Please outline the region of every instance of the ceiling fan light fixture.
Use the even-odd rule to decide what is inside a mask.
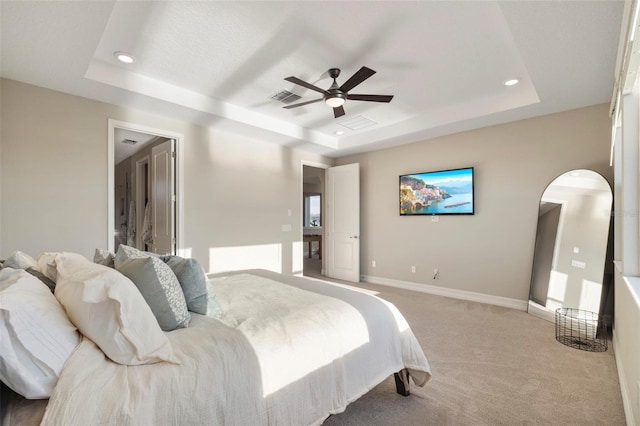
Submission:
[[[337,95],[333,95],[331,96],[327,96],[325,99],[325,103],[329,106],[333,108],[341,107],[345,102],[345,98]]]

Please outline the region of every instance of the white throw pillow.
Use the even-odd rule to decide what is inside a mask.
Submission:
[[[37,269],[44,275],[55,283],[57,280],[57,269],[55,260],[57,255],[64,253],[62,252],[44,252],[39,254],[36,260],[37,265]],[[79,254],[68,252],[63,252],[69,257],[74,257],[83,260],[87,258]]]
[[[55,295],[66,310],[69,317],[82,333],[96,343],[110,359],[120,364],[131,365],[149,364],[162,361],[166,361],[179,364],[167,337],[161,330],[151,310],[138,290],[131,280],[112,268],[92,262],[85,258],[67,253],[55,255],[55,262],[57,270],[57,280]]]
[[[39,254],[36,260],[37,264],[36,269],[40,271],[41,273],[54,282],[56,282],[57,278],[57,274],[55,262],[55,256],[61,253],[57,252],[44,252]]]
[[[38,269],[38,267],[35,259],[29,255],[25,253],[20,251],[16,251],[9,256],[4,262],[3,267],[7,268],[20,269],[27,269],[29,268]]]
[[[80,341],[80,335],[48,287],[35,277],[23,270],[4,268],[0,272],[0,379],[17,393],[28,399],[42,399],[50,396],[64,364]]]

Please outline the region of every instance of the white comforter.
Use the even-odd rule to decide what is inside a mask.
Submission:
[[[393,305],[374,296],[333,284],[261,271],[247,271],[212,277],[217,299],[225,313],[221,321],[193,313],[190,327],[167,333],[181,365],[165,363],[137,366],[123,366],[110,361],[93,342],[85,338],[66,364],[48,405],[42,425],[91,425],[95,424],[132,425],[294,425],[320,424],[330,414],[344,411],[346,406],[395,372],[408,367],[415,383],[422,387],[431,376],[427,359],[403,317]]]

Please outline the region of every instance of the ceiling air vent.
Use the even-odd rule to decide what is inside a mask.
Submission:
[[[349,119],[337,123],[351,130],[359,130],[371,126],[378,124],[377,122],[367,118],[359,115]]]
[[[287,104],[289,104],[296,101],[302,97],[290,91],[286,90],[282,90],[276,94],[271,97],[271,99]]]
[[[138,141],[130,139],[126,139],[122,140],[122,142],[123,144],[134,145],[138,143]]]

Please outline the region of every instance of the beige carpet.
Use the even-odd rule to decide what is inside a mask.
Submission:
[[[564,346],[556,341],[554,324],[516,310],[419,293],[384,286],[361,283],[357,286],[380,292],[379,296],[394,303],[406,317],[428,358],[432,369],[433,377],[423,388],[411,387],[412,395],[405,397],[396,394],[393,378],[387,380],[347,407],[346,412],[327,418],[325,425],[533,425],[625,425],[625,420],[612,346],[604,353],[587,352]]]

